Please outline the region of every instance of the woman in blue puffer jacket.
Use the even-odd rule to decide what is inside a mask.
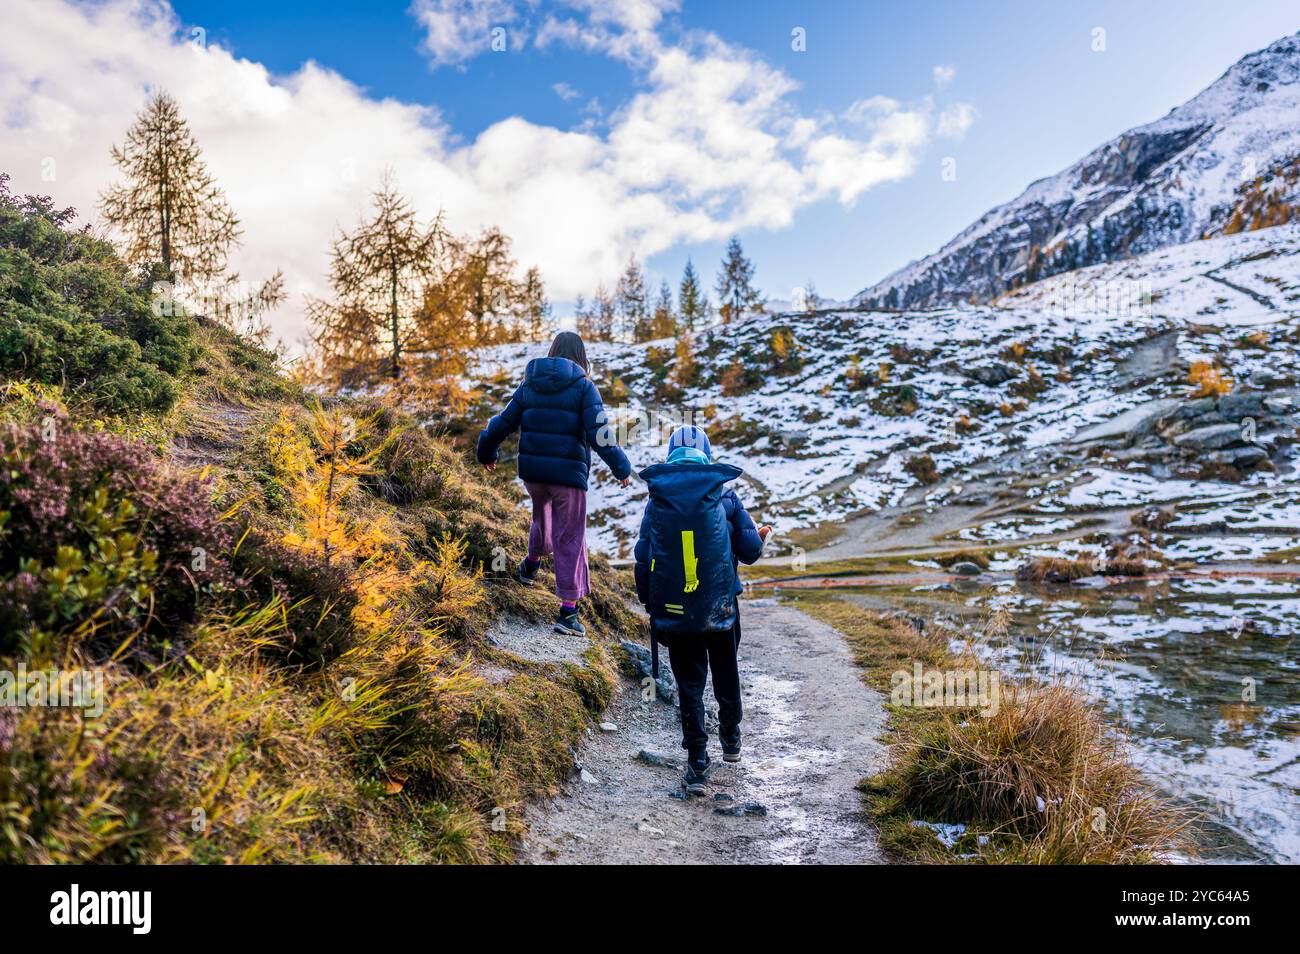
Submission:
[[[530,360],[524,378],[506,408],[491,420],[478,436],[477,460],[490,470],[495,469],[500,444],[516,430],[520,430],[518,470],[532,500],[532,518],[527,555],[516,570],[520,582],[532,585],[544,556],[554,553],[557,595],[562,605],[554,626],[558,632],[584,634],[576,603],[590,592],[585,541],[587,485],[593,446],[624,488],[629,485],[632,466],[606,426],[606,414],[599,393],[589,377],[589,364],[581,337],[567,330],[556,335],[547,357]]]

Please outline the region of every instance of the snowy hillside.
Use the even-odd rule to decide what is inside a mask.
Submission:
[[[1017,285],[1078,267],[1122,259],[1205,236],[1283,223],[1296,217],[1300,204],[1300,77],[1300,33],[1243,58],[1202,93],[1160,119],[1120,135],[1059,174],[1033,183],[1019,197],[988,212],[937,252],[907,266],[860,293],[855,300],[863,306],[913,308],[991,299]]]
[[[856,311],[803,316],[759,316],[695,336],[699,382],[676,392],[672,341],[591,347],[597,382],[625,431],[634,464],[641,468],[663,457],[653,419],[666,431],[688,413],[709,429],[720,457],[744,467],[743,492],[751,508],[785,534],[872,512],[996,501],[999,489],[974,486],[990,468],[1025,478],[1061,476],[1033,507],[1046,515],[1067,511],[1090,493],[1137,504],[1181,497],[1208,473],[1206,457],[1180,458],[1166,440],[1143,462],[1097,458],[1081,469],[1083,454],[1071,441],[1139,427],[1146,409],[1191,399],[1187,368],[1196,360],[1216,365],[1228,379],[1266,387],[1271,399],[1295,393],[1300,335],[1300,226],[1286,226],[1199,242],[1072,274],[1007,297],[998,307],[959,307],[898,315]],[[599,548],[626,555],[636,529],[643,487],[620,490],[599,465],[590,509]],[[476,377],[495,402],[503,401],[539,345],[502,346],[484,357]],[[1284,461],[1280,473],[1248,468],[1222,487],[1229,495],[1293,480]],[[1135,283],[1151,303],[1118,311],[1106,296]],[[794,344],[785,358],[773,339],[792,331]],[[1280,413],[1278,427],[1285,432],[1291,419]]]

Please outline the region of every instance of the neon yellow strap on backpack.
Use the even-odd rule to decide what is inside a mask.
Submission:
[[[697,575],[697,560],[694,545],[694,531],[685,530],[681,532],[685,575],[684,593],[692,593],[698,588],[699,582]]]

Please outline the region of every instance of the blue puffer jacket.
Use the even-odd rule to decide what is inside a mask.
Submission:
[[[617,442],[600,440],[607,416],[597,389],[578,364],[564,357],[531,359],[526,368],[524,380],[504,410],[490,420],[477,439],[477,460],[484,465],[497,461],[499,445],[516,430],[520,430],[518,472],[521,480],[586,489],[593,446],[619,481],[629,476],[633,468]]]

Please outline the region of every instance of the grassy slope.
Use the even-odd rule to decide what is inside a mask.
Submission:
[[[147,665],[87,658],[69,641],[62,659],[0,658],[0,667],[49,665],[102,668],[108,673],[107,712],[97,720],[66,709],[27,709],[0,730],[0,859],[15,861],[177,861],[480,862],[509,860],[525,800],[554,788],[572,770],[572,748],[613,691],[610,641],[640,625],[627,609],[625,583],[599,558],[592,559],[594,591],[586,615],[593,641],[583,666],[532,663],[492,647],[484,637],[494,617],[506,611],[540,620],[554,610],[544,585],[526,590],[490,573],[495,553],[519,554],[527,527],[502,474],[492,478],[466,465],[467,457],[389,408],[342,405],[338,410],[365,423],[366,436],[347,451],[372,463],[337,509],[343,537],[366,538],[354,552],[338,549],[328,578],[311,579],[311,562],[279,597],[256,585],[207,600],[184,636],[185,651],[164,663]],[[184,396],[164,417],[103,418],[64,394],[73,426],[125,431],[182,470],[208,473],[215,503],[239,529],[238,560],[274,577],[285,539],[313,558],[310,518],[285,447],[315,459],[308,396],[276,372],[268,355],[212,325],[199,324],[201,357],[181,381]],[[2,413],[11,424],[33,419],[32,399],[10,389]],[[321,620],[304,639],[303,618]]]

